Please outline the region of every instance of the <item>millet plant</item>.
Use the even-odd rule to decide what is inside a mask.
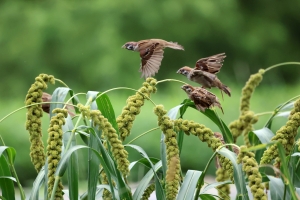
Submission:
[[[250,109],[250,101],[255,89],[261,82],[265,73],[276,67],[290,64],[299,65],[300,63],[283,63],[265,69],[261,69],[255,74],[251,75],[241,92],[240,113],[238,118],[227,126],[214,109],[207,109],[203,112],[199,112],[199,117],[208,117],[219,129],[214,131],[200,122],[187,119],[184,116],[188,109],[196,109],[192,100],[186,99],[168,111],[163,106],[155,103],[150,97],[159,90],[159,84],[166,82],[183,82],[172,79],[158,81],[153,78],[147,78],[140,89],[122,87],[100,92],[76,93],[63,82],[51,75],[39,74],[29,89],[25,99],[25,106],[9,114],[0,120],[0,125],[17,111],[26,108],[26,129],[29,134],[31,162],[38,173],[31,189],[30,196],[26,197],[14,167],[16,152],[14,148],[5,146],[3,139],[0,148],[0,176],[1,198],[11,200],[16,199],[15,184],[19,187],[21,199],[46,199],[50,200],[67,198],[87,200],[102,199],[133,200],[148,199],[153,191],[158,199],[164,200],[187,199],[191,200],[204,199],[230,199],[230,186],[236,189],[235,199],[273,199],[299,199],[300,193],[300,140],[297,136],[300,123],[300,95],[293,98],[281,104],[271,112],[255,113]],[[200,143],[204,141],[213,153],[202,171],[192,169],[183,172],[181,168],[181,153],[185,135],[198,138]],[[125,142],[127,137],[132,133],[132,128],[145,103],[153,104],[153,113],[157,118],[157,127],[140,134],[129,142]],[[149,158],[143,148],[133,144],[135,140],[157,129],[161,129],[161,137],[156,141],[161,143],[161,153],[159,158]],[[130,90],[135,93],[127,99],[126,104],[122,110],[120,115],[116,117],[113,106],[107,94],[115,90]],[[128,182],[128,178],[134,166],[139,164],[147,167],[148,171],[139,182],[134,192]],[[79,163],[84,163],[87,168],[87,190],[83,192],[79,191]],[[47,144],[43,145],[42,136],[42,122],[43,112],[49,113],[50,117],[47,133],[48,137]],[[287,123],[274,133],[271,130],[273,119],[280,116],[288,116]],[[214,168],[216,173],[216,182],[212,183],[203,182],[209,168]],[[258,121],[263,113],[271,115],[264,126],[255,130],[253,125]],[[137,160],[129,160],[128,148],[137,151],[144,158]],[[51,95],[44,93],[49,83],[53,84],[58,83],[64,87],[57,87]],[[83,149],[87,150],[87,160],[80,160],[77,152]],[[214,195],[206,191],[212,188],[217,188],[218,195]],[[79,102],[79,95],[86,95],[86,103]],[[237,139],[243,135],[243,145],[237,145]],[[214,160],[217,165],[211,165]]]

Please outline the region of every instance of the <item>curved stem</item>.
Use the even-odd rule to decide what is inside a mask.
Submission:
[[[300,98],[300,95],[298,95],[290,99],[281,105],[276,109],[274,110],[273,114],[269,119],[264,126],[265,127],[267,127],[272,120],[278,113],[281,109],[292,101],[296,99]]]
[[[62,80],[55,78],[55,82],[56,81],[60,83],[66,87],[69,88],[67,84],[62,81]]]
[[[286,63],[281,63],[271,66],[266,69],[265,68],[265,72],[266,72],[274,68],[285,65],[300,65],[300,62],[284,62]]]
[[[225,144],[221,145],[220,147],[218,147],[216,151],[217,151],[224,147],[229,146],[234,146],[238,149],[240,149],[240,147],[238,145],[234,144]]]
[[[141,137],[155,130],[159,129],[159,127],[158,127],[151,129],[139,135],[127,143],[126,145],[130,144]]]
[[[59,176],[55,176],[55,180],[53,188],[51,195],[51,196],[50,200],[54,200],[55,196],[56,188],[57,188],[60,177]]]
[[[86,95],[86,93],[79,93],[75,94],[69,98],[66,102],[66,105],[62,108],[66,108],[65,107],[75,96],[82,95]]]
[[[274,111],[266,111],[268,112],[264,112],[255,114],[255,116],[259,116],[257,117],[269,114],[274,114]]]
[[[82,113],[81,113],[77,120],[71,133],[65,149],[64,153],[70,148],[72,140],[75,135],[76,130],[79,124],[79,123],[83,116]],[[53,189],[51,195],[51,199],[49,200],[54,200],[55,193],[57,189],[58,183],[58,182],[60,178],[59,176],[55,176],[55,181]],[[86,103],[85,106],[87,106],[91,104],[92,102],[92,98],[89,98]],[[61,158],[63,156],[62,154]]]
[[[0,123],[7,118],[13,114],[25,108],[30,107],[35,105],[46,104],[63,104],[72,106],[76,107],[78,107],[71,104],[67,104],[64,102],[42,102],[40,103],[35,103],[25,106],[24,106],[13,111],[5,116],[1,119],[0,118]]]
[[[158,81],[157,84],[164,82],[170,81],[175,82],[179,82],[187,85],[188,84],[184,82],[176,79],[163,79],[165,80]]]
[[[83,116],[82,113],[81,113],[78,118],[75,125],[74,126],[73,130],[72,131],[69,139],[65,149],[65,152],[69,149],[73,138],[75,134],[77,128],[79,124],[79,123]],[[91,104],[92,102],[92,98],[90,97],[86,103],[85,106],[87,106]]]
[[[195,196],[194,200],[198,200],[199,195],[201,187],[202,187],[203,183],[204,177],[207,171],[209,166],[217,154],[217,151],[215,151],[213,155],[211,157],[206,165],[206,166],[201,175],[198,181],[197,188],[195,195]]]
[[[113,88],[103,92],[96,97],[96,99],[103,95],[104,94],[105,94],[111,91],[123,89],[127,90],[131,90],[137,92],[142,95],[147,99],[152,102],[152,103],[155,107],[156,105],[150,98],[146,96],[142,93],[137,90],[131,88],[123,87],[116,87],[118,88]]]

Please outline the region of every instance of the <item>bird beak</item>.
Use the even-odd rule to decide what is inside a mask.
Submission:
[[[124,45],[120,48],[126,48],[126,46]]]
[[[180,69],[175,73],[179,73],[178,74],[180,73]]]

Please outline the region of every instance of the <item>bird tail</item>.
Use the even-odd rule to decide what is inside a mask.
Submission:
[[[222,98],[223,98],[223,94],[222,91],[226,93],[229,97],[231,96],[231,92],[229,87],[223,84],[222,83],[221,87],[218,88],[221,89]]]
[[[167,47],[174,49],[180,50],[184,50],[184,47],[180,45],[176,42],[167,42],[166,48]]]

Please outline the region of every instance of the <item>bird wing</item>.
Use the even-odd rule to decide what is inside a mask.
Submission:
[[[225,53],[221,53],[221,54],[214,55],[206,58],[202,58],[197,61],[194,69],[196,70],[200,70],[205,71],[210,73],[215,74],[219,72],[223,64],[224,58],[226,57]]]
[[[156,72],[157,73],[161,64],[162,58],[163,60],[163,55],[164,51],[160,48],[157,48],[159,44],[160,43],[154,43],[149,46],[145,48],[140,49],[141,65],[140,72],[141,70],[142,74],[141,77],[145,77],[145,78],[153,76]]]
[[[196,89],[191,93],[191,98],[194,102],[197,109],[200,110],[204,112],[205,110],[205,109],[209,108],[211,104],[208,100],[205,95],[205,93],[203,93],[203,91],[198,88],[194,88]]]

